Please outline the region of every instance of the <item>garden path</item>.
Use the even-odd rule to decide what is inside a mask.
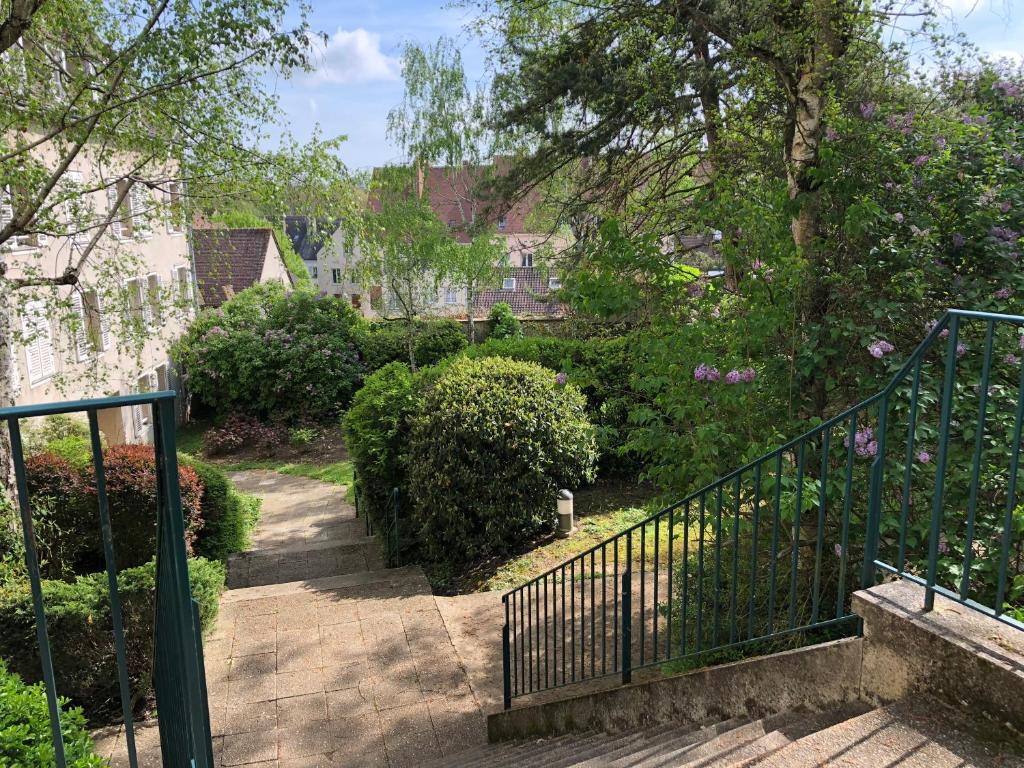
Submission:
[[[486,719],[424,575],[418,567],[383,569],[377,543],[364,537],[365,529],[344,497],[344,487],[267,472],[241,472],[232,476],[241,489],[264,498],[263,513],[250,551],[232,559],[217,623],[203,644],[216,765],[265,768],[320,768],[349,766],[398,768],[449,755],[486,740]],[[159,738],[154,724],[137,727],[140,765],[160,766]],[[127,765],[123,734],[110,732],[97,739],[97,749],[116,766]]]

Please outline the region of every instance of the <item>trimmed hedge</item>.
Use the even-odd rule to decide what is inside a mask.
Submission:
[[[200,503],[203,516],[203,526],[194,545],[195,553],[208,559],[226,561],[230,554],[246,550],[249,543],[251,533],[259,519],[261,503],[259,497],[240,493],[221,468],[191,456],[179,455],[179,464],[194,471],[200,479],[203,488]]]
[[[417,320],[411,331],[415,335],[414,354],[417,366],[423,367],[433,365],[464,350],[468,343],[465,333],[458,323],[450,319]],[[408,341],[410,326],[403,321],[376,322],[369,326],[360,343],[361,354],[368,371],[375,371],[392,362],[409,363]]]
[[[58,691],[86,710],[92,722],[102,722],[119,711],[118,679],[105,572],[78,577],[73,583],[48,579],[42,585]],[[134,703],[143,702],[150,694],[155,595],[155,560],[139,567],[124,569],[119,573],[118,582],[124,620],[128,668]],[[11,670],[33,683],[41,678],[31,592],[27,581],[23,580],[0,585],[0,657],[6,659]],[[199,558],[188,561],[193,597],[198,603],[203,629],[211,626],[217,615],[219,595],[225,585],[223,564]]]
[[[43,684],[27,685],[15,674],[8,671],[4,662],[0,659],[0,765],[22,768],[50,768],[57,763],[51,737],[48,705]],[[62,704],[60,719],[66,761],[69,768],[102,768],[107,763],[93,752],[93,742],[86,728],[86,722],[80,708],[68,707],[65,700]]]
[[[594,479],[597,453],[594,431],[585,413],[586,400],[576,386],[559,384],[555,372],[534,364],[494,357],[477,360],[459,359],[452,363],[421,393],[410,421],[409,450],[409,492],[413,505],[418,543],[427,559],[456,563],[512,550],[523,540],[553,529],[556,523],[555,501],[558,488],[575,488]]]

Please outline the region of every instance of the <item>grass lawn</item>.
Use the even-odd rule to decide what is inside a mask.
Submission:
[[[505,589],[518,586],[598,544],[647,517],[659,508],[652,489],[642,486],[605,484],[581,490],[575,494],[574,503],[577,531],[567,539],[550,535],[528,543],[510,557],[492,558],[454,573],[436,566],[425,566],[436,592],[450,594]],[[646,532],[645,559],[652,562],[654,554],[654,530],[652,525]],[[668,525],[661,525],[658,530],[659,552],[663,556],[668,550]],[[638,533],[634,538],[634,560],[639,561],[640,541]],[[675,530],[675,547],[681,546],[682,532],[679,525]],[[620,561],[625,560],[625,546],[623,542],[620,547]],[[610,548],[605,555],[609,563],[614,554]],[[600,569],[600,553],[596,553],[595,566]]]
[[[291,455],[281,458],[219,457],[203,458],[227,471],[266,470],[314,479],[324,482],[351,486],[353,478],[353,464],[346,459],[334,460],[337,456],[332,456],[328,459],[316,456],[306,459],[300,456]],[[210,426],[209,422],[198,420],[177,429],[177,445],[180,452],[202,456],[202,436]]]

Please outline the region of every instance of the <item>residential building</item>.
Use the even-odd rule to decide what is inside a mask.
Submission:
[[[292,278],[285,264],[271,229],[267,228],[210,228],[193,230],[193,241],[195,270],[200,306],[205,307],[217,307],[241,291],[255,284],[278,281],[288,286],[292,286]]]
[[[319,222],[306,216],[296,215],[285,217],[285,228],[295,250],[303,259],[314,285],[321,294],[343,298],[366,317],[374,316],[372,305],[381,293],[379,288],[364,286],[354,278],[353,269],[361,257],[361,251],[358,239],[353,233],[347,232],[341,221]]]
[[[8,240],[0,254],[11,278],[33,274],[60,274],[65,265],[75,264],[94,233],[80,228],[80,222],[102,220],[124,194],[121,207],[82,269],[76,287],[22,289],[13,293],[12,378],[15,404],[22,405],[180,388],[181,381],[168,354],[170,343],[181,334],[195,311],[193,271],[185,225],[178,214],[184,189],[176,182],[163,183],[156,189],[122,180],[108,184],[88,152],[82,152],[62,179],[62,191],[70,199],[63,214],[66,234],[59,237],[40,234]],[[152,419],[147,407],[100,410],[99,427],[110,444],[151,441]],[[0,189],[0,228],[13,214],[12,191]]]

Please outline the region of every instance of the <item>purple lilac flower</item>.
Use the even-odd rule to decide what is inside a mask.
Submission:
[[[948,542],[944,534],[940,534],[938,545],[937,549],[940,554],[946,554],[949,548],[948,546]]]
[[[1023,334],[1020,338],[1019,343],[1019,348],[1023,350],[1024,350],[1024,336]]]
[[[931,457],[928,451],[922,450],[917,454],[917,458],[919,462],[926,464],[930,462]]]
[[[825,135],[826,139],[830,141],[834,141],[838,140],[839,136],[835,129],[830,126],[826,128]]]
[[[755,259],[752,265],[752,269],[755,271],[761,270],[764,265],[760,259]]]
[[[754,368],[748,367],[741,372],[741,378],[744,382],[749,383],[753,382],[756,377],[756,372]]]
[[[993,85],[994,90],[1001,92],[1004,97],[1009,98],[1015,98],[1021,94],[1021,87],[1009,81],[1003,80],[997,82]]]
[[[1004,201],[999,205],[1000,212],[1004,214],[1009,213],[1012,207],[1011,201]]]
[[[694,377],[696,381],[706,381],[707,379],[708,367],[702,363],[696,367],[694,371]]]
[[[843,556],[843,548],[841,544],[835,543],[833,549],[835,555],[840,558]]]
[[[739,383],[741,379],[741,375],[739,371],[735,369],[733,369],[726,373],[724,380],[726,384],[735,384]]]
[[[1008,365],[1017,365],[1020,361],[1019,357],[1012,353],[1008,353],[1004,358],[1004,362]]]
[[[905,219],[903,212],[897,212],[892,217],[894,221],[898,224],[902,224]]]
[[[942,136],[937,136],[934,141],[936,148],[940,149],[944,149],[947,145],[947,140]]]
[[[931,157],[927,154],[922,154],[916,157],[915,157],[912,163],[915,167],[921,167],[928,163]]]
[[[964,356],[968,350],[967,345],[963,342],[958,342],[956,349],[956,357],[960,358]]]
[[[877,441],[872,440],[865,446],[864,451],[861,455],[873,457],[877,454],[878,449],[878,445]]]
[[[994,298],[1002,300],[1008,299],[1014,293],[1010,287],[1004,287],[993,293]]]
[[[876,109],[876,105],[872,102],[865,102],[860,104],[860,112],[861,116],[865,119],[870,119],[874,114]]]
[[[939,333],[939,338],[944,339],[948,338],[950,332],[948,328],[943,330]]]
[[[715,367],[709,367],[707,370],[706,380],[712,382],[718,382],[720,379],[720,374],[719,370]]]
[[[560,387],[564,387],[567,382],[567,374],[563,372],[559,372],[556,376],[556,384]]]
[[[891,115],[887,118],[886,123],[887,127],[893,130],[899,129],[900,123],[900,118],[896,115]]]
[[[872,357],[879,359],[883,357],[884,355],[894,351],[895,347],[887,341],[883,340],[878,340],[871,343],[867,348]]]

